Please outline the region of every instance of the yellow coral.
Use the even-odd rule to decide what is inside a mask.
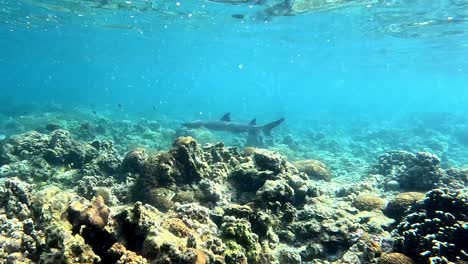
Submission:
[[[399,194],[392,200],[387,204],[386,210],[386,214],[390,217],[397,219],[399,219],[403,217],[404,213],[409,207],[413,205],[418,201],[424,199],[425,195],[424,193],[414,192],[404,192],[406,193],[401,193]]]
[[[329,169],[323,162],[316,160],[300,160],[302,161],[298,161],[294,162],[294,166],[301,172],[307,174],[310,178],[315,179],[321,180],[330,181],[331,177],[331,173]]]
[[[379,262],[381,264],[413,264],[415,263],[412,259],[405,255],[400,253],[395,253],[388,253],[384,254],[380,257]]]
[[[382,209],[383,205],[383,200],[376,196],[370,195],[358,195],[354,200],[353,205],[357,208],[361,210],[369,211]]]
[[[187,237],[194,232],[188,227],[186,225],[181,219],[177,218],[171,218],[166,220],[163,224],[163,227],[167,228],[171,233],[179,237]]]
[[[143,258],[143,257],[138,255],[134,252],[127,250],[122,244],[115,242],[109,250],[109,254],[110,253],[114,255],[119,259],[116,263],[119,264],[144,264],[148,263],[147,259]]]
[[[193,143],[194,142],[196,142],[195,139],[189,136],[185,137],[180,137],[176,139],[178,140],[176,140],[174,145],[189,145]]]

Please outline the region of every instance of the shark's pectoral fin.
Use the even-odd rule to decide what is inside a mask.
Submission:
[[[257,118],[255,118],[251,120],[249,124],[250,125],[256,125],[257,124],[256,119]]]
[[[230,113],[228,112],[229,113],[225,113],[220,120],[226,122],[230,122],[231,120]]]

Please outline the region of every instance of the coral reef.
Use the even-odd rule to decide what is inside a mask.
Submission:
[[[464,175],[461,173],[457,173],[453,169],[449,175],[441,166],[441,159],[435,155],[425,152],[419,152],[415,154],[404,151],[391,151],[380,156],[378,163],[373,166],[371,173],[383,175],[387,186],[391,182],[392,185],[398,184],[404,191],[427,191],[439,187],[458,187],[463,186],[466,179],[463,179]]]
[[[315,160],[301,160],[303,161],[298,161],[294,162],[294,164],[300,172],[304,172],[309,177],[312,179],[322,180],[329,181],[331,180],[331,173],[328,167],[323,163],[319,161]]]
[[[468,248],[465,239],[468,235],[468,226],[466,223],[468,220],[468,195],[466,190],[454,191],[446,189],[436,189],[427,193],[425,199],[414,204],[410,209],[408,214],[397,227],[394,232],[396,237],[395,248],[396,252],[401,252],[415,260],[418,263],[427,263],[429,260],[432,263],[445,263],[461,261],[468,261]]]
[[[282,140],[269,142],[271,149],[242,148],[246,143],[235,136],[228,142],[240,147],[228,147],[221,143],[201,145],[219,139],[218,134],[202,130],[193,132],[193,137],[175,138],[175,125],[147,120],[113,120],[98,116],[88,120],[65,121],[65,117],[38,121],[28,117],[25,121],[8,121],[9,132],[35,127],[40,131],[9,136],[0,143],[0,262],[55,263],[336,263],[444,263],[466,261],[466,246],[462,239],[466,234],[466,193],[460,190],[466,186],[468,174],[466,169],[450,167],[455,163],[452,154],[446,154],[449,143],[452,151],[463,152],[463,148],[454,148],[450,137],[421,128],[428,138],[414,138],[410,146],[399,143],[409,130],[384,129],[361,123],[353,127],[352,137],[346,138],[326,126],[317,126],[298,136],[290,131],[279,136]],[[368,173],[367,168],[382,153],[378,161]],[[407,149],[415,152],[392,151],[388,149]],[[450,187],[450,191],[433,188]],[[287,154],[291,162],[281,154]]]

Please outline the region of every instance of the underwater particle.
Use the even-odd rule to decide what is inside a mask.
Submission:
[[[407,209],[408,209],[418,201],[424,199],[425,195],[424,193],[414,192],[407,192],[403,193],[400,193],[389,202],[386,207],[385,212],[386,215],[394,219],[399,220],[403,217]]]
[[[376,196],[372,195],[360,195],[355,198],[352,205],[360,210],[370,211],[374,210],[378,210],[382,209],[383,205],[384,204],[382,199]]]
[[[386,253],[382,255],[379,259],[379,263],[382,264],[414,264],[415,262],[409,257],[401,253],[397,253],[393,252],[395,253]]]
[[[329,169],[323,162],[316,160],[300,160],[302,161],[297,161],[292,164],[301,172],[305,173],[311,179],[329,181],[331,180],[331,173]]]
[[[239,64],[238,67],[241,71],[244,67],[244,65],[243,64]]]

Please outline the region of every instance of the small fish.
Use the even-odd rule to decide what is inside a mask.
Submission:
[[[152,107],[154,111],[157,111],[157,108],[154,104]]]
[[[232,17],[236,19],[244,19],[245,15],[241,14],[233,14]]]
[[[97,115],[97,111],[95,110],[94,110],[91,112],[95,115]]]
[[[118,108],[121,109],[122,108],[122,104],[118,103],[120,104],[117,104]]]

